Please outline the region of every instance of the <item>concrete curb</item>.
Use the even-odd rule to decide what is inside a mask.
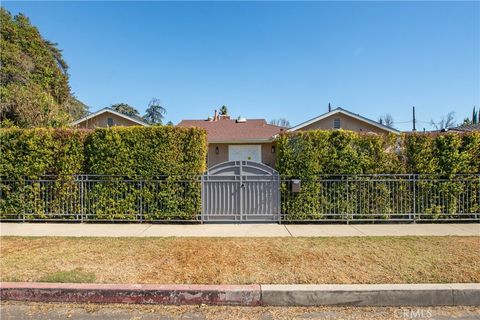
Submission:
[[[472,283],[468,284],[375,284],[345,285],[261,285],[262,305],[289,306],[305,306],[328,305],[351,306],[455,306],[463,305],[474,306],[480,306],[480,284]]]
[[[0,286],[0,300],[51,302],[77,302],[100,303],[125,303],[148,304],[171,304],[176,305],[189,304],[234,305],[256,306],[261,304],[261,294],[259,285],[159,285],[137,284],[77,284],[55,283],[12,283],[2,282]]]
[[[230,305],[256,306],[260,305],[285,306],[314,306],[325,305],[350,306],[480,306],[480,284],[475,283],[461,284],[374,284],[344,285],[187,285],[89,284],[37,283],[21,282],[2,282],[0,286],[0,300],[51,302],[127,303],[150,304],[172,304],[176,305],[189,304]]]

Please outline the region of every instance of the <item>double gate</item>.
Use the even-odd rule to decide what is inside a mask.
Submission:
[[[229,161],[217,165],[210,168],[205,174],[202,179],[202,221],[217,221],[235,222],[250,221],[280,221],[280,178],[278,172],[272,168],[264,164],[250,161]]]

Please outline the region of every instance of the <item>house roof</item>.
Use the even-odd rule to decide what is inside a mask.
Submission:
[[[476,123],[478,124],[463,124],[456,127],[454,127],[448,128],[448,131],[452,131],[467,132],[476,131],[480,131],[480,124]]]
[[[309,120],[291,128],[288,130],[289,132],[298,130],[311,124],[328,117],[332,115],[340,113],[346,115],[374,126],[387,131],[398,134],[400,133],[400,131],[382,124],[373,120],[366,118],[358,114],[353,113],[349,111],[339,107],[334,109],[331,111]]]
[[[183,120],[176,126],[183,127],[197,127],[205,129],[207,132],[207,139],[209,143],[239,143],[237,142],[246,143],[251,142],[251,143],[272,141],[274,136],[287,128],[269,124],[263,119],[248,119],[244,122],[240,122],[232,119],[223,119],[221,118],[215,121],[211,120]]]
[[[148,124],[143,121],[143,119],[137,116],[130,116],[126,115],[107,107],[99,110],[86,116],[71,123],[72,126],[78,125],[78,124],[97,116],[104,113],[110,113],[129,120],[143,126],[148,126]]]

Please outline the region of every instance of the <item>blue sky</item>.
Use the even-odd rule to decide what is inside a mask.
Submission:
[[[427,122],[455,110],[457,122],[470,115],[473,105],[480,107],[480,2],[184,2],[3,2],[2,6],[13,13],[24,12],[47,40],[58,42],[70,67],[71,86],[78,98],[95,110],[119,102],[127,102],[143,112],[152,97],[159,98],[168,111],[166,119],[176,123],[185,118],[207,118],[215,109],[226,103],[232,116],[268,119],[285,117],[294,125],[324,113],[329,102],[376,120],[382,114],[391,113],[398,129],[411,130],[411,106],[416,105],[419,129],[430,127]]]

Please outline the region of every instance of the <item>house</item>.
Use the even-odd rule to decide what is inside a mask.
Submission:
[[[329,111],[326,113],[302,123],[289,129],[289,132],[321,129],[322,130],[341,129],[359,132],[385,134],[392,133],[399,134],[399,131],[375,121],[354,113],[342,108],[336,108],[331,111],[329,106]]]
[[[82,128],[91,129],[99,127],[126,126],[148,126],[148,124],[144,122],[142,118],[135,116],[128,116],[112,109],[108,108],[104,108],[88,115],[71,123],[71,126],[77,128]]]
[[[197,127],[205,129],[207,133],[208,148],[207,163],[208,167],[227,161],[247,160],[263,163],[274,168],[276,159],[276,153],[274,141],[274,137],[287,128],[268,124],[265,119],[248,119],[242,118],[234,119],[230,119],[230,116],[220,115],[215,111],[214,117],[204,120],[183,120],[176,126],[181,127]]]

